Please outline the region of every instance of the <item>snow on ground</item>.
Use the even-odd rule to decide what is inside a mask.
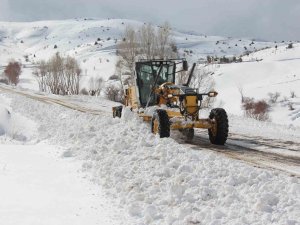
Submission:
[[[45,144],[29,145],[6,145],[0,144],[0,178],[1,182],[0,189],[0,222],[9,225],[15,225],[19,224],[28,225],[38,225],[42,224],[47,225],[64,225],[68,224],[72,225],[81,224],[100,225],[123,224],[113,210],[103,195],[98,185],[92,184],[82,177],[82,173],[78,172],[80,165],[71,158],[64,158],[60,157],[61,151],[58,147],[53,147]]]
[[[7,134],[0,134],[0,178],[1,182],[0,189],[0,221],[8,225],[25,224],[23,225],[54,224],[99,224],[103,225],[120,224],[126,224],[130,221],[124,213],[112,204],[111,200],[105,197],[102,190],[99,186],[84,179],[86,175],[81,170],[82,161],[76,160],[62,147],[55,145],[49,145],[46,138],[41,141],[38,134],[39,124],[35,122],[37,118],[30,119],[14,108],[10,109],[11,117],[7,127]],[[13,104],[14,100],[1,95],[0,96],[1,103],[5,102],[7,109],[10,103]]]
[[[278,47],[277,50],[274,48],[259,51],[243,58],[243,63],[222,64],[219,68],[217,68],[214,76],[216,83],[216,88],[219,92],[218,101],[230,114],[240,115],[244,114],[241,108],[241,95],[238,89],[242,89],[243,93],[245,97],[255,98],[257,100],[264,99],[267,101],[270,99],[268,94],[277,92],[280,93],[277,103],[271,104],[270,119],[273,123],[295,126],[300,126],[300,71],[299,67],[300,57],[300,44],[294,44],[292,49],[288,49],[284,46]],[[291,97],[291,92],[294,92],[295,96]],[[293,110],[291,110],[290,105],[292,106]],[[258,60],[262,59],[262,61],[255,61]]]
[[[229,117],[230,124],[229,125],[230,132],[237,134],[245,135],[253,137],[270,139],[274,139],[284,141],[299,142],[300,138],[300,127],[298,126],[279,124],[273,123],[269,121],[258,121],[254,119],[250,118],[245,118],[241,116],[238,116],[230,114]],[[300,146],[299,149],[300,152]]]
[[[105,115],[101,116],[95,116],[74,111],[58,106],[45,104],[14,95],[8,95],[12,98],[11,105],[13,110],[35,121],[38,125],[38,137],[40,141],[47,140],[51,143],[64,147],[65,151],[64,155],[73,156],[83,161],[82,168],[91,179],[100,184],[106,194],[115,199],[115,203],[127,211],[133,220],[132,224],[256,224],[300,224],[300,178],[290,177],[279,172],[255,168],[249,165],[209,152],[204,149],[194,150],[179,144],[172,139],[161,139],[150,133],[149,125],[142,122],[128,111],[122,119],[114,119]]]

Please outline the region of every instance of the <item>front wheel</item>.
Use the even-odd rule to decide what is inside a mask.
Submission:
[[[168,115],[166,111],[161,109],[157,109],[153,114],[151,121],[151,129],[152,133],[157,134],[159,134],[160,138],[170,137],[170,123]]]
[[[226,142],[228,135],[228,127],[229,127],[228,123],[228,119],[227,114],[225,110],[221,108],[216,108],[211,110],[209,117],[212,120],[213,124],[212,128],[208,130],[210,142],[213,144],[220,145],[224,145]]]

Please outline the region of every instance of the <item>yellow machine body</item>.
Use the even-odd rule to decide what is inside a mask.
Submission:
[[[208,129],[211,143],[223,145],[226,142],[228,134],[228,120],[227,115],[224,109],[218,108],[211,111],[209,118],[199,118],[199,113],[203,96],[214,97],[219,93],[213,91],[206,93],[198,93],[197,89],[188,87],[196,64],[193,65],[187,83],[182,85],[175,85],[175,74],[178,72],[176,68],[177,60],[151,60],[149,61],[143,61],[136,63],[136,78],[135,85],[127,86],[124,89],[124,103],[125,107],[129,107],[141,117],[145,121],[151,122],[151,130],[154,134],[158,134],[162,137],[170,137],[170,130],[180,130],[187,136],[191,138],[194,136],[194,128]],[[113,107],[113,113],[114,117],[121,117],[122,106]],[[149,107],[155,107],[154,111],[152,115],[146,113],[150,112]],[[185,61],[182,61],[182,69],[187,66]]]

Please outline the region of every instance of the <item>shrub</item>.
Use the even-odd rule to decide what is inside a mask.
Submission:
[[[289,43],[287,47],[289,49],[293,48],[293,43]]]
[[[291,91],[290,94],[291,98],[295,98],[296,96],[295,91]]]
[[[89,95],[89,91],[88,93],[87,89],[84,88],[80,90],[80,94],[83,95]]]
[[[270,106],[266,101],[262,100],[255,101],[253,98],[245,98],[243,103],[242,106],[245,112],[245,115],[250,118],[253,118],[257,120],[264,121],[268,120],[269,118],[268,111],[269,113]]]
[[[109,80],[119,80],[119,76],[117,75],[113,75],[109,77]]]
[[[291,103],[288,103],[289,110],[291,110],[291,111],[295,110],[294,105],[293,107],[293,103],[289,102]]]
[[[79,95],[79,83],[81,76],[81,70],[78,63],[75,58],[69,57],[65,57],[67,58],[61,57],[58,53],[46,62],[42,61],[38,62],[37,67],[33,73],[36,77],[39,84],[40,91],[51,92],[52,94],[67,95]]]
[[[12,84],[17,85],[19,82],[19,77],[21,73],[21,64],[19,62],[11,61],[6,67],[4,71],[4,73],[7,78],[9,83]]]
[[[278,92],[274,92],[276,93],[268,93],[269,98],[269,102],[273,104],[277,102],[278,98],[280,97],[280,93]]]
[[[9,83],[7,78],[5,77],[0,77],[0,83],[2,83],[8,85]]]
[[[105,95],[107,98],[108,99],[112,101],[118,102],[122,102],[123,100],[123,92],[122,88],[117,86],[118,85],[113,84],[109,84],[105,89]]]

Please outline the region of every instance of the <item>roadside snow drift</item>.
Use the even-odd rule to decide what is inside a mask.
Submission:
[[[179,144],[170,138],[161,139],[149,132],[149,125],[144,123],[133,115],[120,119],[114,119],[105,115],[101,116],[95,116],[74,111],[57,106],[45,104],[17,96],[12,96],[12,106],[13,110],[35,121],[39,124],[38,132],[40,140],[47,140],[58,145],[65,146],[66,150],[63,156],[76,156],[84,161],[82,167],[92,179],[104,188],[108,196],[112,197],[119,206],[127,210],[129,215],[135,220],[132,224],[172,224],[177,225],[190,224],[298,224],[300,208],[300,179],[295,177],[290,177],[283,173],[256,168],[209,152],[204,149],[194,150]]]
[[[116,214],[111,206],[110,202],[105,199],[98,185],[95,185],[83,178],[84,174],[77,172],[80,168],[80,163],[70,158],[61,158],[60,155],[63,150],[61,148],[41,143],[34,145],[18,145],[14,144],[2,145],[0,140],[0,178],[1,182],[0,189],[0,223],[7,225],[81,225],[85,224],[90,225],[123,225],[121,213]]]
[[[32,120],[21,114],[16,112],[9,107],[10,99],[6,98],[1,95],[0,96],[0,101],[8,104],[0,104],[0,136],[2,140],[4,139],[11,140],[23,143],[26,143],[35,142],[37,137],[37,127],[36,123]]]
[[[10,116],[10,112],[7,107],[8,106],[0,105],[0,136],[5,134],[7,131],[9,126]]]

